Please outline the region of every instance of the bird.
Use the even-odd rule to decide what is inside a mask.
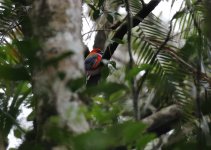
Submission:
[[[96,75],[100,73],[101,64],[103,52],[100,48],[93,48],[93,50],[89,53],[85,59],[85,66],[86,76],[88,77]]]

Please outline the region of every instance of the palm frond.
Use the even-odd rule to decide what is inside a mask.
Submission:
[[[4,136],[8,135],[13,125],[17,126],[20,130],[20,131],[24,132],[24,131],[21,127],[20,123],[17,121],[17,117],[20,113],[20,107],[23,103],[25,101],[31,97],[31,89],[27,84],[29,83],[23,83],[25,82],[19,83],[8,82],[10,81],[6,82],[1,82],[1,86],[3,90],[4,88],[4,93],[1,94],[3,95],[2,97],[0,105],[0,127],[3,132],[4,130]]]
[[[130,0],[129,3],[130,8],[133,15],[137,14],[142,8],[142,5],[140,0]]]
[[[17,31],[20,31],[20,25],[21,21],[20,19],[20,15],[22,16],[23,14],[19,14],[19,9],[25,9],[23,8],[18,8],[13,4],[8,3],[4,2],[0,2],[0,34],[0,39],[1,37],[0,43],[4,43],[5,38],[15,39],[17,34]]]
[[[28,82],[22,81],[13,81],[17,76],[21,76],[21,74],[14,72],[16,69],[25,67],[23,56],[21,54],[13,43],[14,40],[23,40],[22,25],[22,19],[25,15],[25,7],[22,6],[10,1],[1,1],[0,4],[0,70],[1,74],[0,83],[1,96],[0,99],[0,127],[3,132],[4,138],[6,139],[9,133],[13,126],[16,126],[18,130],[23,133],[25,132],[18,121],[17,118],[20,112],[21,105],[25,102],[30,99],[32,95],[31,92],[31,88]]]
[[[187,79],[188,76],[190,76],[190,72],[181,68],[182,66],[168,51],[167,49],[171,49],[175,52],[177,51],[176,44],[173,38],[168,40],[168,42],[165,46],[156,57],[155,61],[153,63],[152,67],[153,67],[151,72],[148,76],[147,81],[148,81],[145,85],[149,92],[147,93],[150,95],[145,97],[151,97],[151,104],[157,108],[161,108],[174,103],[178,104],[182,107],[186,108],[191,107],[194,99],[191,95],[190,88],[188,88],[190,83]],[[142,22],[139,27],[133,30],[133,45],[134,53],[137,57],[137,64],[141,65],[142,64],[151,64],[152,58],[155,54],[158,48],[165,40],[169,31],[167,25],[157,18],[152,15]],[[190,111],[184,111],[186,114],[186,116],[190,116],[192,112]],[[150,91],[154,91],[152,97]],[[185,117],[187,119],[191,117]]]

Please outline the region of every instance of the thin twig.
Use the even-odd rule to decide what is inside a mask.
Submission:
[[[127,13],[127,21],[128,25],[127,23],[128,31],[127,39],[128,43],[128,47],[129,59],[129,67],[132,67],[134,60],[133,59],[131,47],[131,36],[132,22],[130,8],[128,0],[125,0],[126,9]]]
[[[111,25],[112,26],[108,28],[114,30],[117,29],[124,21],[125,23],[125,21],[127,17],[124,17],[123,19],[116,22],[115,24]]]
[[[92,30],[87,32],[82,35],[82,37],[87,34],[94,32],[101,31],[113,31],[110,29],[94,29],[96,30]]]
[[[127,37],[128,45],[129,61],[129,68],[127,69],[131,69],[133,66],[134,62],[132,54],[131,45],[131,34],[132,24],[131,13],[129,4],[128,0],[125,0],[125,4],[127,13],[127,21],[128,25],[127,23],[128,31]],[[134,117],[137,121],[139,118],[139,114],[140,114],[139,112],[138,97],[136,97],[136,91],[134,81],[134,79],[132,79],[131,82],[132,87],[133,99],[134,116]]]

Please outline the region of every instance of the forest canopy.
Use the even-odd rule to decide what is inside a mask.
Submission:
[[[211,103],[211,2],[207,0],[165,0],[171,3],[169,10],[176,7],[176,11],[168,21],[164,20],[160,14],[153,12],[163,0],[68,0],[64,1],[52,0],[0,0],[0,150],[121,150],[164,149],[178,150],[211,149],[211,143],[210,123]],[[19,117],[27,108],[31,112],[25,119],[33,124],[29,129],[25,124]],[[16,138],[21,140],[20,146],[13,147],[8,135],[13,133]],[[91,38],[93,38],[93,44],[90,49]],[[88,30],[82,32],[82,27]]]

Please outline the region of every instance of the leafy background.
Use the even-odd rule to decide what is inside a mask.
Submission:
[[[209,33],[210,29],[209,14],[206,10],[208,6],[200,1],[192,0],[182,1],[179,7],[176,0],[169,1],[172,8],[177,8],[177,12],[170,14],[170,20],[166,20],[155,11],[152,13],[133,29],[131,29],[131,40],[131,49],[134,62],[132,67],[127,67],[129,64],[128,49],[127,50],[128,40],[127,34],[123,39],[112,39],[113,36],[117,29],[108,28],[117,22],[123,20],[127,12],[123,14],[119,13],[119,8],[124,9],[125,5],[124,1],[114,0],[87,0],[83,2],[86,10],[82,16],[85,23],[92,21],[93,23],[89,24],[89,31],[84,31],[83,36],[85,44],[90,43],[89,48],[93,45],[90,41],[94,41],[95,33],[101,30],[106,31],[106,39],[105,46],[115,42],[119,45],[111,61],[103,70],[103,74],[102,81],[95,87],[85,88],[84,78],[75,80],[69,87],[69,89],[83,96],[83,100],[88,103],[84,110],[91,125],[92,129],[88,132],[77,136],[73,136],[64,131],[61,131],[58,127],[59,122],[57,117],[50,118],[50,122],[46,129],[46,134],[59,143],[67,145],[71,148],[78,150],[96,149],[97,150],[121,148],[132,149],[156,148],[169,149],[195,149],[199,147],[205,149],[210,147],[210,97],[210,37]],[[35,123],[36,105],[37,101],[33,98],[31,75],[34,66],[37,61],[35,57],[35,53],[39,46],[36,38],[31,36],[31,25],[28,16],[30,9],[30,3],[26,3],[16,0],[2,0],[0,7],[0,43],[0,126],[0,138],[6,147],[8,143],[8,135],[12,129],[15,136],[20,139],[24,139],[24,136],[34,130],[25,128],[18,118],[23,107],[31,109],[33,111],[27,116],[27,120]],[[158,134],[145,132],[150,128],[139,120],[143,120],[152,115],[172,105],[175,105],[182,110],[182,115],[169,131],[161,136]],[[144,7],[140,0],[129,0],[130,16],[134,16]],[[37,144],[35,150],[42,149],[42,145]],[[133,116],[138,112],[139,118]],[[139,105],[134,105],[135,99]]]

